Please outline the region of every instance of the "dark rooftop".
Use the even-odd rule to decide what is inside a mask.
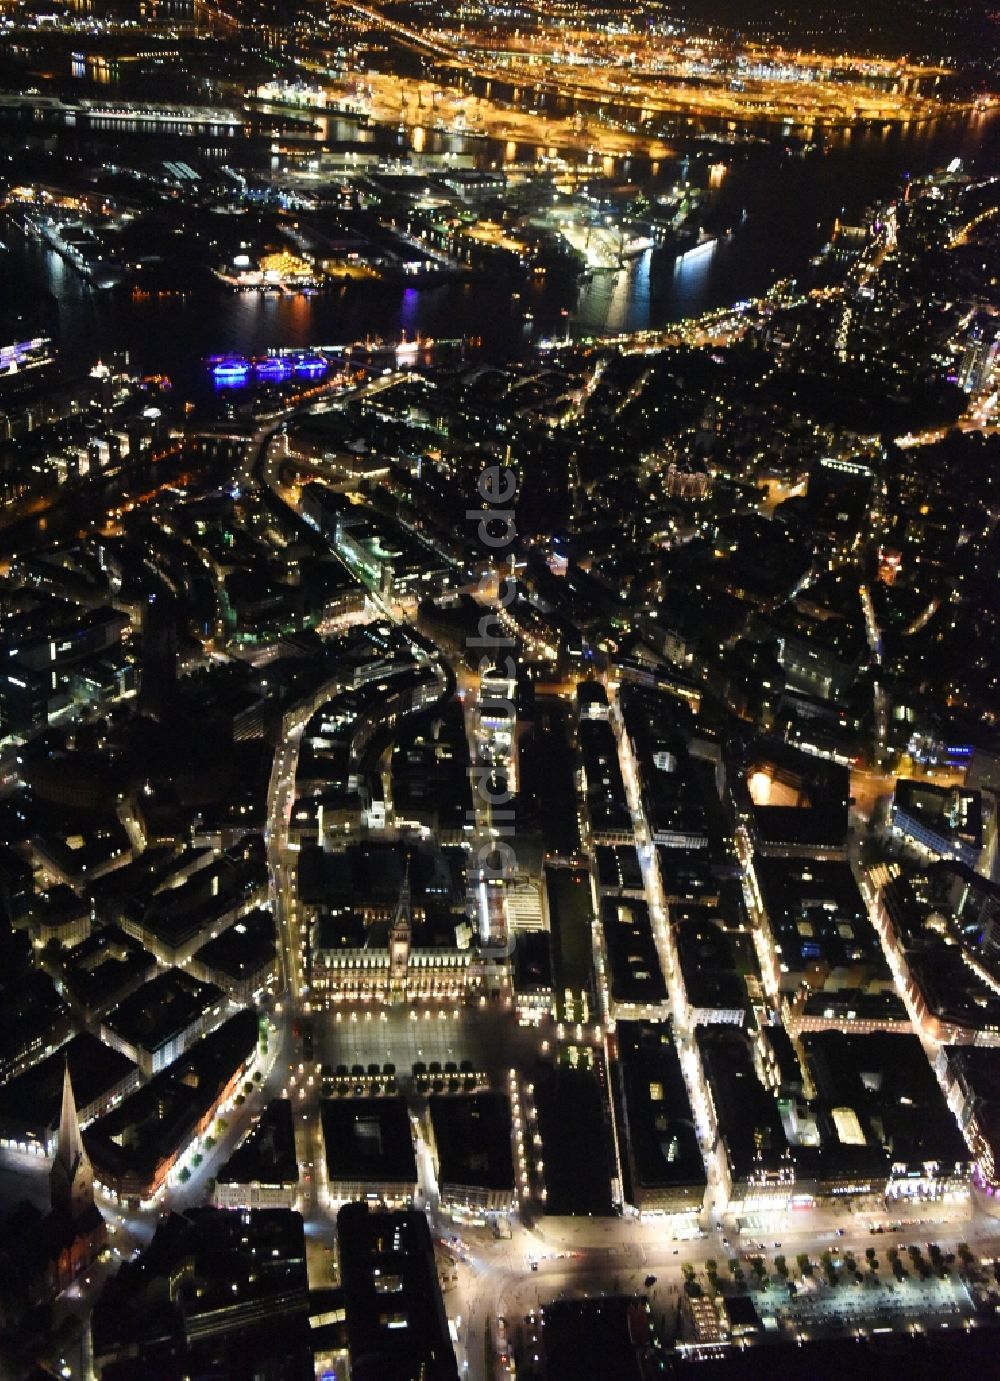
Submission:
[[[429,1110],[439,1159],[439,1180],[443,1184],[499,1190],[513,1190],[515,1186],[510,1102],[505,1094],[498,1092],[484,1092],[465,1095],[431,1096]]]
[[[544,1307],[542,1334],[548,1381],[640,1381],[646,1381],[661,1370],[662,1364],[656,1344],[656,1328],[648,1302],[640,1297],[603,1296],[595,1299],[560,1300]]]
[[[126,1179],[143,1188],[152,1186],[160,1164],[188,1141],[200,1121],[213,1106],[241,1064],[252,1054],[258,1039],[258,1015],[250,1009],[239,1012],[89,1128],[83,1136],[95,1167],[104,1182]]]
[[[893,799],[893,810],[901,810],[927,828],[966,850],[979,850],[983,843],[982,798],[978,791],[941,787],[930,783],[908,779],[901,779],[896,782]]]
[[[585,1067],[541,1066],[535,1077],[534,1097],[543,1144],[545,1185],[547,1190],[546,1211],[553,1214],[610,1214],[612,1205],[610,1186],[611,1145],[607,1114],[601,1084],[597,1075]]]
[[[831,1020],[864,1021],[887,1020],[904,1022],[909,1020],[904,1001],[893,991],[866,993],[850,989],[837,992],[813,992],[808,995],[802,1009],[804,1014],[810,1016],[821,1016]]]
[[[80,1032],[54,1053],[26,1072],[0,1087],[0,1122],[9,1127],[22,1127],[41,1137],[58,1126],[65,1068],[68,1062],[77,1107],[82,1111],[138,1069],[133,1062],[88,1032]]]
[[[631,1153],[630,1164],[638,1183],[633,1189],[663,1188],[691,1184],[703,1190],[707,1182],[689,1098],[669,1023],[659,1024],[619,1021],[616,1027],[618,1058],[623,1085],[626,1119],[625,1133]]]
[[[94,1350],[102,1376],[165,1378],[188,1376],[243,1376],[250,1357],[256,1374],[305,1381],[314,1375],[308,1335],[308,1291],[302,1218],[285,1209],[258,1209],[247,1212],[199,1208],[161,1218],[150,1245],[133,1261],[125,1262],[105,1286],[93,1313]],[[108,1362],[134,1357],[136,1348],[142,1360],[138,1372],[125,1360],[119,1372]]]
[[[602,845],[595,849],[599,886],[602,890],[613,891],[643,891],[643,881],[641,868],[637,850],[631,846],[613,845]]]
[[[328,1176],[331,1182],[361,1181],[398,1183],[402,1187],[416,1183],[417,1175],[415,1155],[406,1100],[401,1096],[364,1098],[323,1099],[320,1108]]]
[[[601,921],[610,972],[610,988],[612,999],[617,1002],[654,1005],[666,1001],[667,992],[652,931],[648,907],[644,901],[604,896],[601,900]]]
[[[89,1013],[100,1013],[133,987],[151,977],[156,968],[155,958],[137,942],[114,925],[97,931],[62,955],[63,989]]]
[[[337,1216],[337,1238],[352,1376],[355,1381],[457,1381],[458,1372],[436,1271],[433,1245],[426,1216],[418,1211],[387,1212],[370,1210],[366,1204],[353,1203],[343,1206]]]
[[[156,976],[113,1009],[105,1019],[106,1026],[134,1047],[153,1052],[160,1049],[194,1022],[214,1004],[225,1000],[225,994],[214,984],[204,983],[182,970],[173,967]]]
[[[800,1039],[807,1068],[817,1092],[816,1105],[835,1122],[823,1148],[842,1158],[859,1145],[875,1150],[887,1170],[891,1163],[905,1162],[915,1166],[933,1160],[949,1168],[970,1163],[970,1154],[917,1035],[877,1032],[861,1035],[827,1031],[802,1033]],[[847,1109],[857,1118],[856,1142],[841,1136],[834,1113]]]
[[[567,988],[575,994],[592,991],[592,943],[591,939],[592,905],[590,874],[586,870],[546,867],[545,872],[545,886],[551,932],[555,988],[561,1002]]]
[[[731,1026],[697,1026],[696,1039],[722,1138],[726,1143],[734,1179],[742,1179],[758,1169],[774,1174],[793,1164],[786,1156],[789,1148],[775,1098],[762,1085],[755,1070],[749,1043],[743,1032]]]
[[[758,855],[753,864],[781,963],[794,975],[816,964],[829,971],[851,970],[858,974],[858,987],[875,979],[888,983],[890,978],[881,946],[848,862],[838,860],[790,859]]]
[[[286,1099],[274,1099],[269,1103],[252,1129],[218,1172],[216,1179],[222,1184],[241,1184],[258,1183],[270,1185],[297,1183],[299,1176],[294,1134],[294,1124],[291,1103]]]
[[[0,989],[0,1073],[15,1066],[23,1054],[34,1046],[46,1043],[62,1028],[67,1035],[69,1029],[69,1011],[49,975],[41,970],[33,970],[23,980]]]
[[[747,1006],[746,986],[738,971],[731,942],[723,927],[707,916],[703,919],[683,920],[674,925],[674,931],[678,962],[688,1001],[692,1007],[707,1010],[744,1010]]]
[[[276,957],[276,938],[273,918],[268,908],[258,907],[247,914],[214,939],[206,942],[192,958],[221,979],[237,982],[254,975]]]
[[[761,848],[800,851],[843,849],[848,829],[849,774],[847,769],[829,760],[812,756],[774,739],[757,739],[746,752],[742,777],[736,777],[737,789],[752,813],[755,835]]]
[[[525,931],[517,935],[514,956],[514,988],[517,993],[551,992],[553,984],[551,944],[548,931]]]

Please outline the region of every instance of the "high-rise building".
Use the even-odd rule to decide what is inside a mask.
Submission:
[[[977,314],[969,331],[958,371],[958,384],[966,392],[972,394],[979,392],[987,385],[991,373],[1000,358],[1000,330],[995,319],[989,320]]]

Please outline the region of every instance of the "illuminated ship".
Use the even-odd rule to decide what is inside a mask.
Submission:
[[[209,363],[213,380],[218,387],[239,387],[246,383],[250,373],[250,363],[246,358],[239,356],[214,357]]]
[[[293,371],[293,363],[290,358],[283,356],[270,356],[255,360],[253,365],[254,373],[258,379],[267,382],[280,382],[289,378]]]

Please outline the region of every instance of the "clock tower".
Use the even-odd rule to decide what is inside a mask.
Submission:
[[[404,878],[397,903],[389,937],[390,988],[394,995],[401,996],[405,988],[412,942],[412,909],[409,859],[407,861]]]

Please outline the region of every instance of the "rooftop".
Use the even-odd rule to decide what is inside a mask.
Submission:
[[[740,1180],[761,1171],[773,1174],[792,1167],[788,1144],[776,1100],[762,1085],[755,1070],[749,1043],[744,1033],[731,1026],[697,1026],[695,1035],[721,1136],[725,1141],[733,1177]]]
[[[642,871],[637,851],[634,846],[612,845],[602,845],[595,849],[599,888],[610,892],[626,890],[633,891],[641,891],[643,887]]]
[[[812,756],[774,739],[756,739],[745,754],[742,776],[735,774],[737,793],[751,813],[759,846],[765,850],[838,850],[843,848],[848,827],[849,775],[848,770],[828,760]]]
[[[857,987],[877,979],[887,984],[890,978],[881,947],[849,864],[838,860],[790,859],[758,855],[753,864],[780,962],[793,974],[817,965],[829,971],[851,970],[858,974]]]
[[[603,1296],[595,1299],[561,1300],[546,1306],[543,1311],[542,1337],[546,1360],[546,1375],[550,1381],[620,1381],[645,1381],[659,1369],[655,1324],[648,1302],[642,1297]]]
[[[280,1185],[297,1183],[299,1176],[294,1134],[294,1124],[291,1103],[286,1099],[274,1099],[268,1104],[244,1139],[215,1176],[219,1183]]]
[[[406,1100],[401,1095],[387,1097],[323,1099],[320,1108],[328,1177],[331,1184],[360,1181],[398,1184],[402,1190],[417,1183],[417,1168]]]
[[[136,1260],[123,1262],[117,1274],[107,1281],[95,1307],[92,1326],[95,1357],[104,1375],[118,1374],[104,1365],[140,1354],[146,1374],[174,1377],[173,1363],[181,1361],[184,1374],[203,1376],[217,1371],[219,1347],[231,1357],[249,1355],[266,1374],[301,1381],[314,1376],[308,1333],[308,1288],[302,1218],[284,1208],[229,1211],[206,1207],[161,1217],[151,1242]],[[166,1358],[162,1342],[165,1333],[172,1341]]]
[[[214,984],[202,982],[181,969],[173,968],[160,973],[115,1007],[105,1018],[105,1025],[130,1045],[152,1052],[160,1050],[187,1029],[217,1003],[225,1001],[225,993]]]
[[[359,1381],[409,1381],[418,1376],[428,1381],[457,1381],[458,1372],[436,1271],[433,1245],[426,1216],[418,1211],[389,1212],[372,1210],[364,1203],[350,1203],[341,1208],[337,1216],[337,1238],[352,1376]]]
[[[273,917],[267,908],[259,907],[248,913],[218,936],[201,947],[193,956],[194,960],[223,980],[239,981],[253,976],[276,957],[276,941]]]
[[[611,1211],[610,1165],[612,1149],[601,1083],[597,1074],[586,1067],[540,1066],[535,1076],[534,1097],[544,1154],[544,1175],[547,1192],[546,1208],[549,1213],[608,1215]]]
[[[971,1157],[917,1035],[877,1032],[857,1036],[837,1031],[803,1032],[800,1040],[809,1077],[816,1090],[816,1105],[828,1119],[823,1140],[824,1151],[835,1153],[838,1161],[853,1157],[859,1146],[875,1153],[876,1162],[887,1171],[891,1164],[904,1163],[916,1167],[932,1161],[951,1168],[968,1165]],[[849,1110],[853,1132],[844,1133],[838,1113]]]
[[[893,812],[902,812],[955,847],[975,851],[981,850],[983,843],[982,797],[978,791],[941,787],[930,783],[908,779],[901,779],[896,782],[893,799]]]
[[[117,927],[111,926],[94,932],[85,940],[65,952],[62,957],[62,979],[64,991],[89,1013],[99,1013],[131,987],[151,977],[156,968],[155,958],[138,943]]]
[[[639,1184],[635,1188],[662,1188],[689,1184],[703,1189],[707,1182],[691,1107],[670,1025],[619,1021],[616,1027],[618,1058],[622,1078],[626,1117],[625,1133],[631,1153],[630,1166]]]
[[[108,1093],[138,1069],[133,1062],[88,1032],[80,1032],[58,1050],[26,1072],[0,1087],[0,1122],[11,1128],[23,1128],[40,1137],[55,1129],[59,1120],[65,1067],[68,1062],[77,1107],[81,1112]]]
[[[556,991],[561,996],[567,989],[575,993],[590,992],[592,983],[592,946],[591,942],[592,898],[589,872],[585,870],[546,867],[544,877],[552,943],[553,965]]]
[[[658,1004],[666,1001],[667,991],[652,930],[648,907],[644,901],[607,896],[601,898],[601,921],[610,972],[610,992],[615,1002]]]
[[[704,919],[683,920],[673,925],[678,961],[688,1002],[692,1007],[704,1010],[745,1010],[748,1001],[746,986],[737,969],[733,947],[723,927],[706,915]]]
[[[186,1146],[202,1118],[209,1112],[240,1067],[251,1057],[258,1040],[257,1014],[251,1010],[240,1011],[89,1128],[84,1139],[99,1177],[104,1183],[127,1182],[139,1193],[154,1187],[163,1164]]]
[[[429,1100],[429,1110],[439,1161],[439,1181],[444,1184],[500,1190],[513,1190],[515,1186],[510,1102],[505,1094],[498,1092],[484,1092],[465,1095],[432,1096]]]

